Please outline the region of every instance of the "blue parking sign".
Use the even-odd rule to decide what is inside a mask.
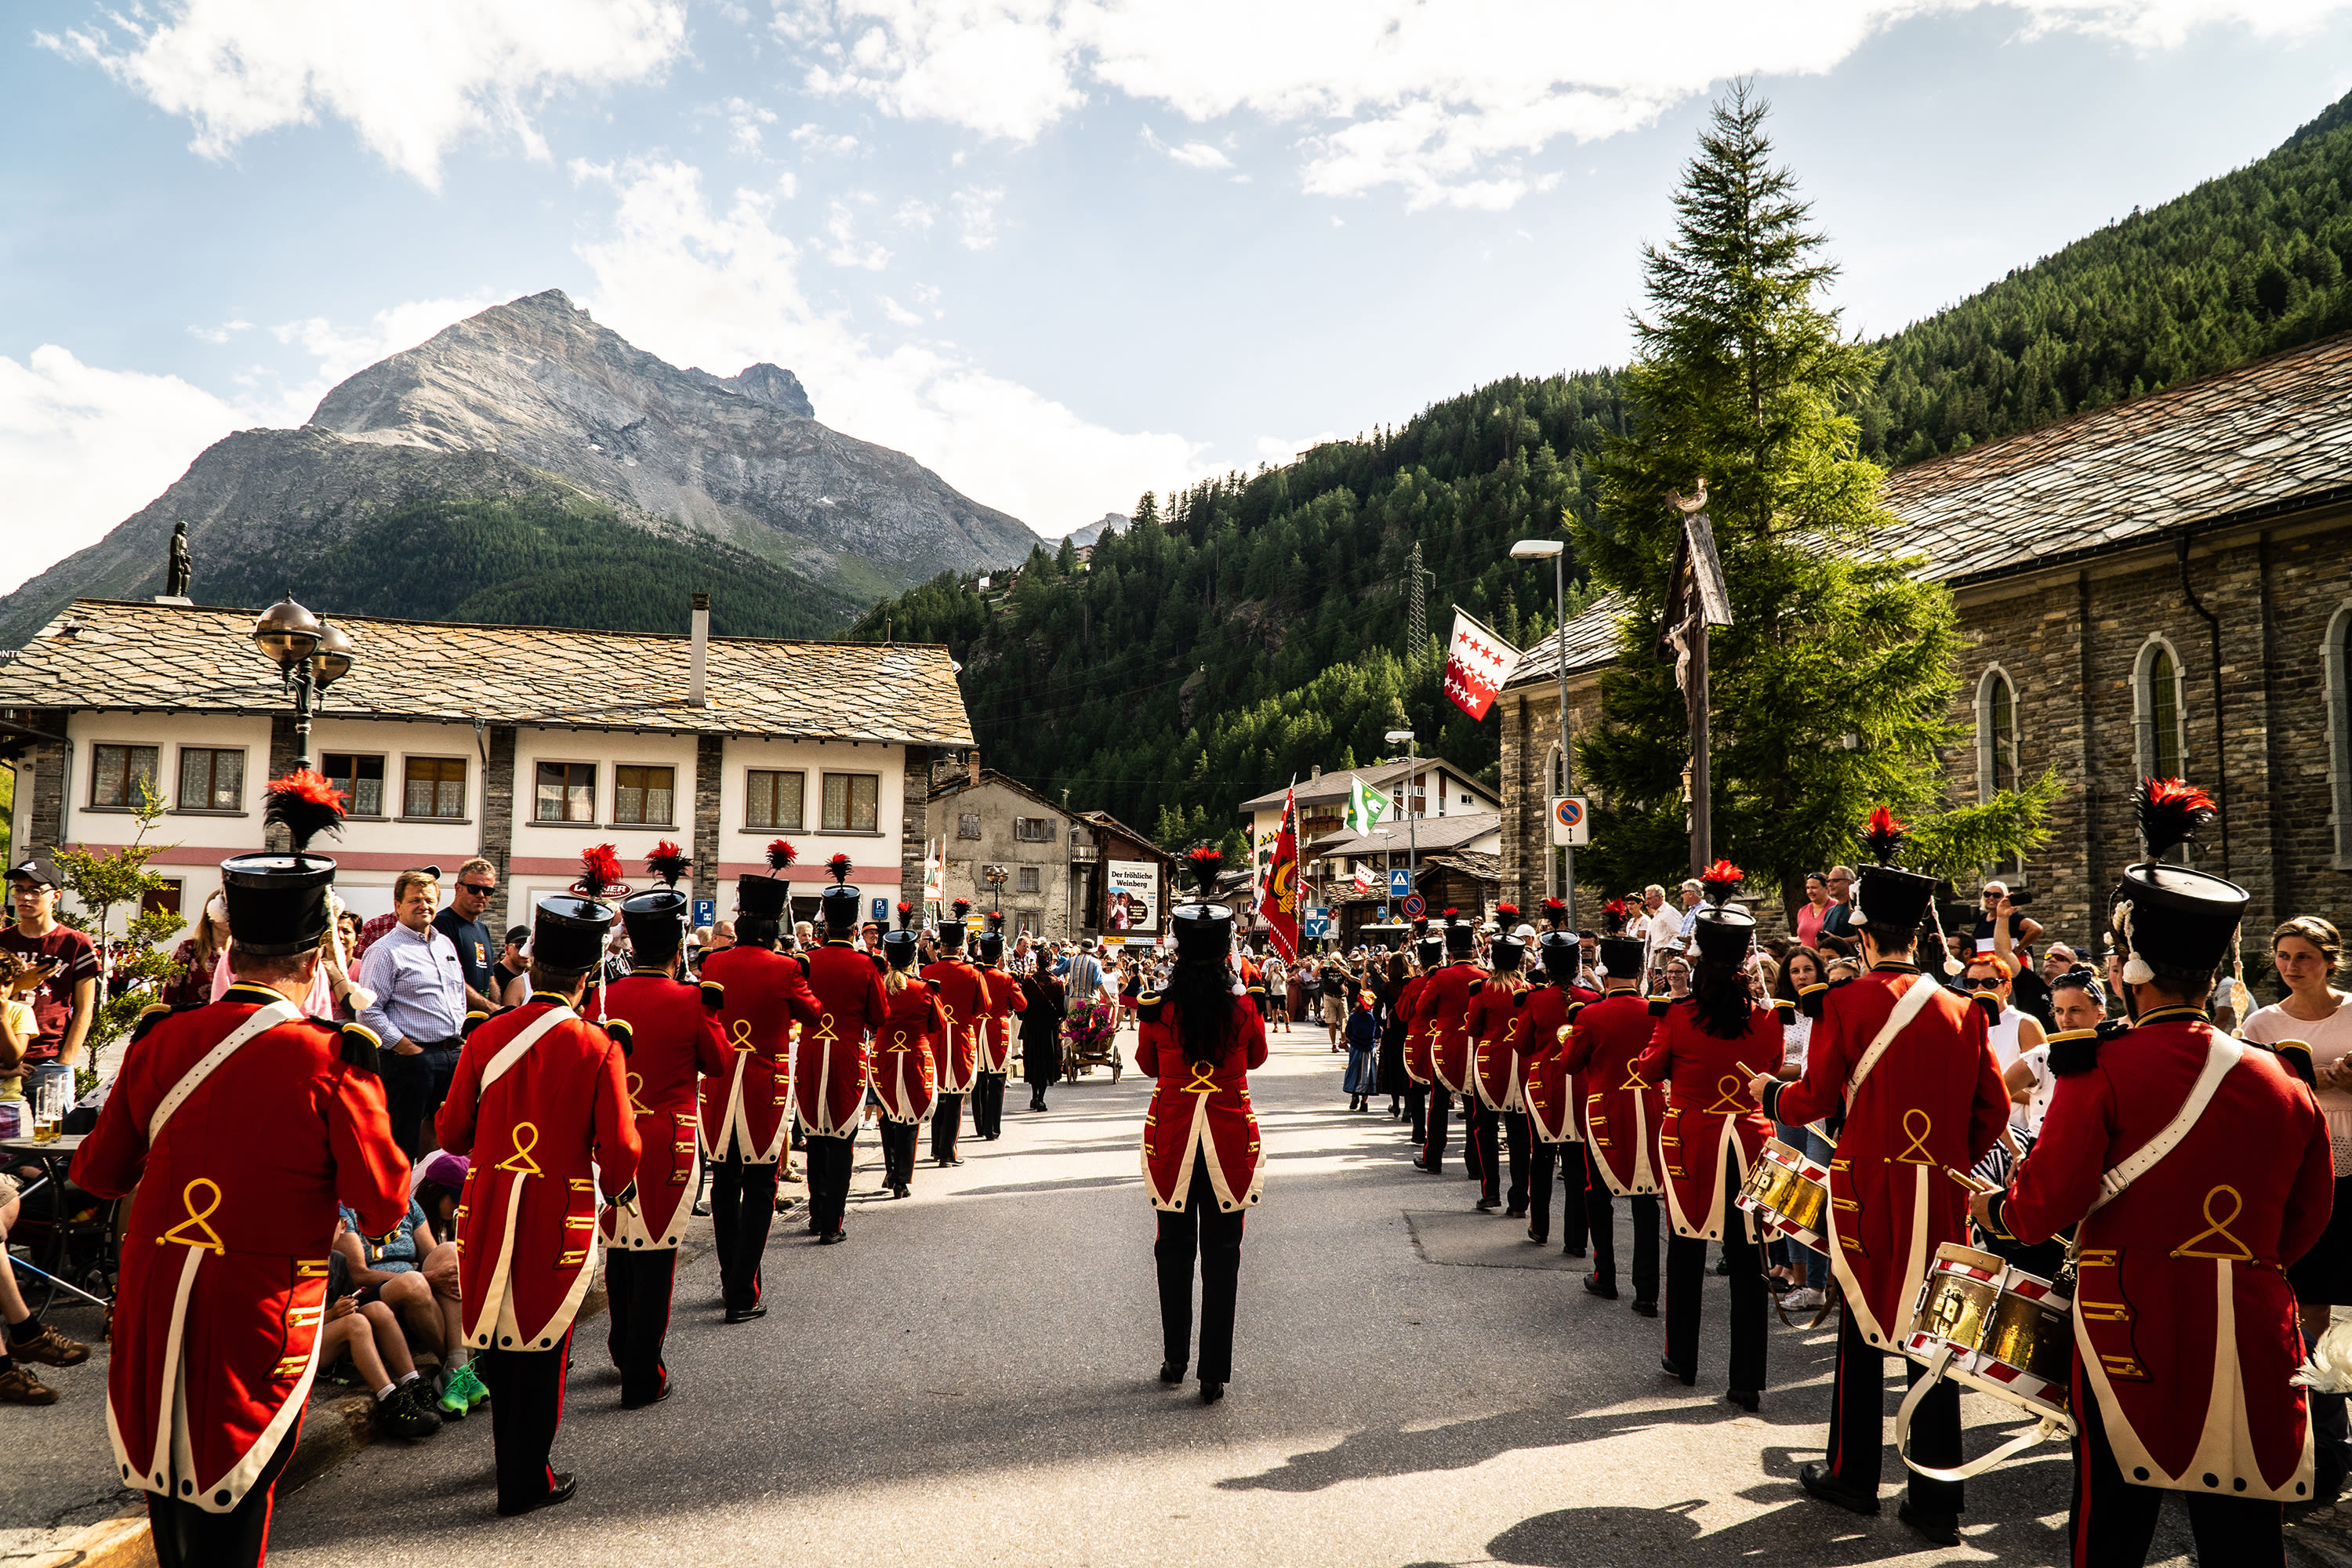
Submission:
[[[1412,891],[1412,874],[1410,869],[1392,868],[1388,871],[1388,888],[1390,897],[1399,899],[1408,896]]]
[[[715,925],[717,902],[715,899],[697,899],[692,901],[692,924],[698,928]]]
[[[890,912],[889,900],[886,897],[876,897],[870,900],[871,907],[870,919],[876,921],[887,923]]]

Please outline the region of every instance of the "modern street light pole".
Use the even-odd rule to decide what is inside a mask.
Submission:
[[[1566,668],[1564,574],[1565,542],[1548,540],[1524,540],[1515,543],[1510,552],[1514,559],[1530,560],[1551,557],[1555,563],[1557,624],[1555,631],[1557,658],[1559,740],[1562,756],[1561,795],[1573,794],[1572,755],[1570,746]],[[1573,847],[1563,847],[1563,900],[1567,907],[1570,929],[1578,929]]]
[[[261,615],[251,634],[261,653],[280,668],[282,684],[295,700],[295,769],[309,766],[310,725],[321,692],[351,669],[356,651],[350,638],[337,627],[326,623],[292,599],[289,594]]]

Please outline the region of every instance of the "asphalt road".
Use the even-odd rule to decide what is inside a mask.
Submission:
[[[1160,1386],[1150,1212],[1137,1170],[1144,1085],[1096,1077],[1055,1089],[1048,1114],[1031,1115],[1016,1081],[1002,1142],[967,1144],[961,1169],[919,1166],[912,1200],[877,1199],[878,1148],[863,1139],[845,1246],[818,1248],[798,1226],[779,1223],[768,1252],[768,1317],[724,1327],[708,1255],[681,1272],[668,1352],[678,1390],[651,1411],[623,1414],[597,1321],[579,1339],[556,1465],[582,1477],[573,1501],[520,1521],[495,1517],[487,1411],[416,1447],[380,1443],[278,1504],[270,1561],[289,1568],[373,1562],[464,1564],[1843,1564],[2063,1561],[2068,1459],[2055,1448],[1971,1485],[1961,1549],[1927,1547],[1886,1511],[1862,1521],[1809,1501],[1793,1478],[1823,1442],[1832,1336],[1774,1328],[1763,1412],[1748,1416],[1722,1401],[1722,1340],[1708,1341],[1696,1390],[1659,1375],[1660,1325],[1587,1295],[1554,1249],[1527,1247],[1519,1223],[1471,1215],[1471,1184],[1411,1170],[1402,1130],[1383,1115],[1350,1115],[1319,1034],[1284,1036],[1255,1086],[1272,1170],[1244,1241],[1234,1380],[1220,1406]],[[2170,1510],[2152,1562],[2189,1563],[2184,1518]],[[2003,1407],[1969,1395],[1971,1453],[1986,1447]],[[1709,1279],[1712,1321],[1727,1308],[1724,1281]]]

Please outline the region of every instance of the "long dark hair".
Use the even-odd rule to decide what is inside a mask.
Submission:
[[[1813,978],[1809,984],[1822,984],[1827,980],[1827,963],[1822,953],[1813,946],[1800,944],[1789,949],[1782,960],[1773,991],[1775,997],[1793,1003],[1799,1001],[1798,987],[1790,973],[1795,960],[1802,956],[1813,965]]]
[[[1212,1067],[1222,1059],[1226,1045],[1226,1027],[1233,1006],[1232,981],[1221,958],[1179,956],[1171,970],[1164,994],[1175,1010],[1179,1037],[1188,1060],[1195,1066]]]
[[[1722,963],[1693,953],[1690,960],[1692,984],[1689,999],[1695,1007],[1703,1031],[1718,1038],[1738,1038],[1746,1034],[1754,1006],[1743,969],[1738,965]]]

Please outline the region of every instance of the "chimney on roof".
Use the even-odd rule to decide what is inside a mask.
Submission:
[[[1318,781],[1322,775],[1323,770],[1319,764],[1315,764],[1310,766],[1310,782]]]
[[[968,752],[968,766],[970,782],[974,785],[980,784],[981,779],[981,753],[976,747]]]
[[[706,658],[709,629],[709,596],[708,593],[697,592],[692,596],[688,706],[697,709],[707,708],[706,683]]]

